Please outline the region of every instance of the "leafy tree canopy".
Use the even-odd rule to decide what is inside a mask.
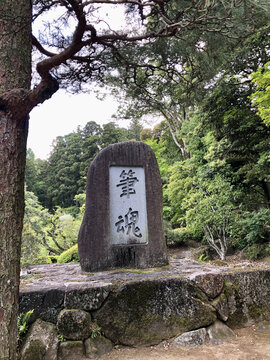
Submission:
[[[252,76],[252,80],[256,85],[256,91],[252,95],[253,104],[258,108],[258,113],[265,123],[266,125],[270,126],[270,61],[262,67],[257,70]]]

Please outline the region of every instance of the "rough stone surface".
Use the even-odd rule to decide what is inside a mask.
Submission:
[[[255,324],[257,322],[264,320],[270,320],[270,276],[270,272],[266,270],[243,272],[239,272],[227,275],[223,275],[226,283],[224,293],[227,299],[227,303],[225,303],[225,307],[227,307],[228,314],[227,325],[233,328],[248,326]]]
[[[206,326],[204,316],[209,314],[208,310],[200,312],[200,304],[207,304],[202,309],[209,309],[209,303],[213,306],[212,313],[217,315],[220,320],[227,321],[230,328],[241,327],[263,321],[270,321],[270,271],[266,269],[258,269],[258,263],[241,262],[230,267],[226,266],[220,267],[209,264],[203,264],[174,257],[170,262],[170,266],[150,269],[122,269],[91,273],[82,273],[79,264],[56,264],[35,266],[30,269],[31,273],[22,278],[20,298],[20,308],[22,312],[34,309],[34,318],[43,316],[54,319],[61,308],[74,304],[74,308],[80,308],[92,312],[93,316],[99,316],[101,329],[111,327],[106,333],[106,337],[119,342],[130,343],[126,338],[135,336],[136,343],[151,344],[167,338],[176,336],[184,332]],[[224,279],[224,286],[221,294],[213,300],[208,298],[196,285],[195,279],[199,275],[208,276],[208,274],[220,274]],[[185,312],[186,306],[191,305],[191,311]],[[157,305],[151,311],[152,303]],[[163,284],[158,291],[158,283]],[[123,334],[127,328],[127,335]],[[140,294],[136,295],[137,288]],[[127,303],[129,297],[133,298]],[[109,333],[114,335],[110,338]],[[186,328],[188,322],[190,327]],[[117,334],[120,327],[119,336]]]
[[[110,295],[103,307],[96,313],[96,320],[107,338],[111,339],[114,343],[118,343],[126,345],[157,344],[164,339],[172,337],[182,332],[209,325],[215,321],[216,317],[214,308],[209,303],[208,299],[202,291],[191,283],[183,279],[165,279],[167,280],[146,281],[131,283],[124,286],[115,293]]]
[[[227,341],[232,340],[236,336],[232,329],[231,329],[226,325],[220,321],[218,319],[216,322],[207,329],[207,331],[211,345],[219,345]]]
[[[69,285],[66,290],[66,294],[64,303],[64,307],[68,309],[81,309],[87,311],[91,311],[99,309],[102,305],[105,300],[108,296],[110,292],[110,286],[90,287],[86,285],[88,284],[84,284],[79,286]]]
[[[230,311],[234,311],[232,310],[237,308],[235,308],[236,305],[234,299],[234,297],[226,295],[223,293],[213,301],[212,304],[215,308],[217,312],[217,317],[221,320],[226,322],[228,319]]]
[[[82,341],[68,341],[60,343],[59,348],[58,356],[58,360],[82,360],[83,357],[84,359],[84,346]]]
[[[113,345],[111,341],[103,336],[98,336],[95,338],[90,338],[85,341],[85,346],[86,356],[90,359],[97,359],[103,355],[113,350]]]
[[[57,288],[43,289],[41,288],[30,291],[24,292],[26,293],[21,292],[20,296],[19,309],[19,313],[25,313],[33,309],[35,310],[31,317],[31,321],[34,321],[38,318],[48,322],[56,323],[58,314],[63,308],[64,299],[65,293],[65,288],[61,285]]]
[[[195,277],[195,283],[205,292],[208,297],[213,299],[217,297],[217,296],[221,294],[224,284],[224,280],[222,275],[220,274],[208,274],[204,275],[199,275]]]
[[[31,327],[28,333],[27,338],[22,350],[22,360],[57,360],[57,347],[58,341],[56,329],[54,324],[48,323],[38,319]]]
[[[82,310],[68,310],[64,309],[66,310],[62,310],[58,317],[57,327],[59,334],[63,335],[65,339],[76,340],[83,340],[89,337],[91,333],[91,319],[90,314]]]
[[[84,271],[98,271],[113,268],[144,268],[164,265],[168,263],[166,246],[163,231],[162,208],[162,186],[157,162],[154,154],[151,148],[146,144],[139,142],[130,141],[111,145],[101,151],[93,161],[88,171],[86,193],[86,205],[84,218],[81,227],[78,239],[78,244],[81,266]],[[146,205],[148,237],[148,242],[144,244],[113,245],[110,238],[110,185],[109,170],[111,166],[120,166],[143,167],[145,175]]]
[[[207,332],[205,328],[200,329],[188,332],[186,332],[181,335],[174,340],[171,345],[172,348],[185,347],[191,348],[204,345],[205,344]]]

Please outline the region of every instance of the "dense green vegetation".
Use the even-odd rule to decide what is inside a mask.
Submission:
[[[185,48],[179,47],[179,42],[170,42],[171,49],[166,48],[167,40],[161,39],[160,48],[152,50],[160,54],[165,50],[167,59],[177,53],[183,55],[183,81],[176,81],[175,77],[165,77],[161,70],[152,77],[138,70],[136,81],[122,82],[120,75],[108,77],[107,83],[118,97],[121,93],[125,100],[116,116],[132,119],[129,129],[120,128],[113,122],[101,126],[90,120],[84,128],[55,139],[49,160],[36,159],[32,151],[28,149],[26,175],[26,207],[23,237],[22,264],[78,260],[76,245],[77,237],[84,209],[84,192],[88,167],[99,151],[108,145],[119,141],[140,140],[151,146],[158,160],[163,186],[163,212],[167,243],[187,244],[192,239],[210,245],[222,260],[229,249],[243,250],[249,260],[270,254],[270,136],[269,120],[270,104],[269,99],[270,49],[269,40],[270,26],[262,19],[256,23],[257,29],[253,34],[237,43],[230,38],[221,43],[216,43],[220,34],[210,37],[206,33],[200,50],[192,53],[193,45],[199,41],[191,36]],[[144,114],[161,119],[160,123],[152,129],[142,127],[142,121]],[[206,64],[211,59],[211,68]],[[215,59],[215,53],[220,55]]]
[[[163,208],[167,243],[187,244],[190,239],[210,243],[222,259],[225,257],[228,246],[232,246],[236,249],[245,249],[247,257],[253,258],[270,253],[269,239],[270,231],[269,188],[270,177],[269,168],[269,130],[252,106],[250,98],[251,91],[249,86],[235,78],[226,76],[219,80],[198,108],[192,111],[182,125],[181,132],[176,136],[185,138],[187,157],[185,158],[173,140],[167,123],[163,121],[153,129],[141,129],[141,139],[151,146],[158,160],[163,185],[164,201]],[[119,128],[112,122],[102,128],[94,122],[89,122],[83,129],[63,137],[58,137],[48,160],[35,159],[34,154],[29,149],[27,160],[25,222],[23,236],[22,259],[23,265],[46,262],[65,262],[78,260],[76,252],[76,241],[84,209],[84,189],[87,169],[91,161],[100,149],[113,142],[135,139],[132,129]]]

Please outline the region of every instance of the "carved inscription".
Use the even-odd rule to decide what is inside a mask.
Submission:
[[[110,166],[110,227],[111,243],[117,245],[130,244],[147,243],[147,219],[146,204],[145,181],[144,167],[140,167]]]

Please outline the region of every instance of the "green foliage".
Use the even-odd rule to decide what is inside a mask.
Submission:
[[[232,235],[234,239],[234,246],[240,249],[242,249],[248,246],[252,246],[255,244],[267,243],[270,239],[270,210],[265,208],[260,209],[252,212],[244,212],[236,215],[236,221],[234,225],[231,230]]]
[[[48,259],[49,258],[51,263],[57,263],[58,261],[58,256],[54,255],[48,255]]]
[[[186,222],[188,227],[192,229],[202,229],[208,243],[218,254],[223,261],[225,257],[228,248],[229,228],[230,224],[233,220],[232,212],[235,208],[234,200],[235,193],[232,186],[223,178],[217,175],[210,180],[198,178],[197,183],[189,192],[185,198],[183,205],[186,211]]]
[[[207,254],[206,253],[202,253],[199,257],[197,261],[200,263],[203,263],[209,260],[209,258]]]
[[[77,203],[82,205],[79,209],[75,218],[65,210],[58,207],[53,214],[51,214],[39,204],[36,196],[32,193],[26,191],[26,203],[23,232],[22,245],[22,255],[21,262],[23,267],[34,264],[43,264],[57,262],[58,258],[58,255],[71,247],[77,243],[77,239],[84,211],[84,207],[85,195],[79,195],[76,199]]]
[[[33,265],[49,264],[53,263],[52,262],[51,257],[49,256],[38,256],[38,257],[34,259],[31,263]]]
[[[186,228],[177,228],[172,230],[173,236],[173,242],[177,244],[183,244],[187,245],[189,242],[189,241],[193,239],[193,234],[190,229]]]
[[[188,245],[189,241],[192,240],[199,240],[197,234],[193,234],[195,233],[190,229],[185,227],[179,228],[174,228],[173,230],[171,223],[168,221],[164,221],[164,229],[165,237],[167,245],[174,245],[179,246],[184,245]]]
[[[64,263],[75,262],[79,262],[78,248],[77,244],[67,250],[62,253],[58,258],[58,263]]]
[[[254,244],[250,246],[249,246],[244,249],[244,253],[246,257],[250,260],[256,260],[261,255],[262,251],[262,246],[258,244]]]
[[[224,38],[220,32],[184,31],[182,39],[160,39],[156,42],[136,49],[128,47],[125,54],[129,59],[145,59],[152,64],[151,76],[142,66],[133,73],[122,66],[105,79],[117,96],[125,92],[119,115],[131,119],[130,129],[123,129],[111,122],[101,127],[94,122],[89,122],[85,127],[65,136],[57,138],[49,160],[44,162],[35,160],[33,152],[28,152],[26,181],[50,211],[50,214],[38,204],[34,206],[37,216],[29,216],[30,221],[25,226],[25,237],[29,246],[36,250],[35,256],[56,256],[76,244],[78,232],[83,214],[85,197],[82,192],[85,186],[87,168],[98,151],[111,143],[140,138],[152,147],[157,159],[163,184],[163,216],[166,220],[165,231],[168,244],[185,244],[191,239],[209,242],[221,258],[225,256],[228,244],[232,238],[234,246],[241,249],[267,241],[268,234],[267,209],[270,205],[269,140],[269,129],[257,114],[251,99],[262,102],[256,104],[267,110],[269,95],[269,26],[260,0],[250,13],[245,13],[254,30],[251,36],[237,39],[232,37]],[[141,120],[145,113],[161,117],[165,119],[153,129],[141,129]],[[247,24],[236,24],[242,11],[239,6],[232,15],[239,35]],[[253,83],[247,77],[253,72]]]
[[[25,336],[28,330],[29,326],[29,322],[30,318],[34,311],[35,310],[31,310],[23,314],[24,313],[19,314],[17,321],[18,333],[18,341],[21,342],[23,337]]]
[[[253,100],[253,104],[257,107],[259,116],[262,118],[266,125],[270,126],[270,61],[260,68],[255,72],[254,72],[252,76],[252,80],[256,85],[256,91],[252,94],[251,99]]]
[[[248,245],[249,244],[264,242],[269,241],[270,237],[270,209],[269,209],[264,208],[259,210],[248,214],[245,218],[242,223],[242,226],[246,229],[247,233],[246,237]]]
[[[102,334],[101,328],[96,324],[92,324],[91,331],[92,329],[91,334],[91,339],[94,339],[101,336]]]
[[[66,340],[66,339],[62,334],[58,334],[57,336],[59,344],[60,343],[67,341]]]
[[[25,195],[25,205],[24,224],[22,236],[21,262],[23,267],[29,264],[33,264],[38,257],[40,256],[42,248],[42,240],[44,232],[44,229],[49,220],[50,216],[47,210],[42,207],[38,201],[37,197],[32,193],[26,190]]]

